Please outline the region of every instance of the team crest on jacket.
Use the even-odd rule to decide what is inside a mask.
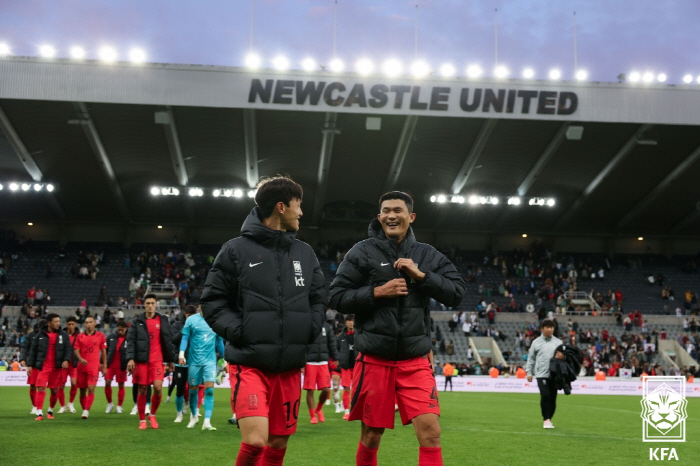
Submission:
[[[160,324],[156,324],[156,329],[160,329]]]
[[[295,276],[295,285],[298,286],[305,286],[304,284],[304,280],[302,276],[302,272],[301,265],[300,261],[293,261],[294,270]]]

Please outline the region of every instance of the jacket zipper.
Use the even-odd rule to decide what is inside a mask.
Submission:
[[[277,276],[279,302],[280,330],[280,336],[279,357],[277,363],[277,372],[279,373],[281,365],[281,361],[283,354],[284,341],[283,338],[283,319],[284,315],[283,308],[283,301],[281,281],[280,262],[279,258],[280,252],[276,250],[275,255],[275,260]]]

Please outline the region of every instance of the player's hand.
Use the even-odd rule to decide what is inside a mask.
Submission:
[[[129,360],[127,364],[127,371],[129,374],[133,374],[133,373],[135,366],[134,360]]]
[[[533,378],[533,377],[534,376],[531,375],[527,376],[527,378],[528,382],[532,382]]]
[[[400,258],[394,263],[394,267],[398,270],[407,274],[411,278],[417,281],[422,281],[425,277],[425,273],[421,272],[411,258]]]
[[[28,376],[30,376],[32,371],[32,367],[27,367],[27,371],[26,371]]]
[[[83,365],[87,365],[88,363],[89,362],[85,359],[82,359],[81,357],[80,362]]]
[[[184,358],[179,358],[178,364],[181,366],[185,366],[186,364],[186,359]]]
[[[62,369],[68,369],[68,365],[69,366],[67,361],[63,361],[62,365]]]
[[[381,286],[374,288],[374,298],[393,298],[408,295],[408,291],[405,279],[394,279]]]
[[[174,372],[174,363],[172,362],[171,361],[168,365],[170,372]]]
[[[20,361],[21,368],[22,367],[27,367],[26,364],[26,362],[24,361]]]
[[[107,370],[107,366],[105,365],[103,366],[102,367],[102,374],[106,376]]]
[[[565,355],[562,352],[558,351],[555,354],[555,358],[560,360],[564,360],[565,359]]]

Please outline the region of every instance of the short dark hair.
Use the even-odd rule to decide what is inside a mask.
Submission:
[[[555,328],[556,326],[553,320],[548,319],[544,319],[541,323],[540,328],[548,327]]]
[[[349,314],[345,316],[345,321],[350,321],[350,320],[354,321],[354,314]]]
[[[193,315],[197,313],[197,308],[193,305],[187,305],[184,310],[184,314],[187,315]]]
[[[61,317],[57,314],[55,313],[51,313],[46,316],[46,322],[47,324],[56,318],[60,318]]]
[[[153,293],[149,293],[144,296],[144,304],[147,299],[152,299],[156,300],[157,303],[158,301],[157,296]]]
[[[66,323],[70,322],[74,322],[77,323],[77,318],[74,316],[70,316],[66,319]]]
[[[291,201],[296,198],[301,201],[303,194],[303,189],[300,185],[287,176],[281,175],[276,175],[278,176],[262,178],[256,187],[255,202],[264,218],[269,218],[272,214],[277,203],[282,202],[288,207]]]
[[[94,316],[90,315],[87,315],[85,318],[85,322],[87,319],[91,319],[95,320]]]
[[[38,321],[36,325],[36,329],[40,329],[47,325],[47,321],[44,319],[42,319]]]
[[[117,327],[122,328],[128,328],[128,324],[124,320],[120,320],[117,324]]]
[[[381,206],[384,201],[389,200],[395,200],[393,199],[403,200],[405,203],[410,214],[413,212],[413,207],[414,203],[413,199],[409,194],[399,191],[392,191],[384,194],[380,197],[379,202],[379,208],[381,212]]]

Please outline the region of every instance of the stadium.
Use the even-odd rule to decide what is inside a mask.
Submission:
[[[60,459],[96,464],[162,464],[188,459],[197,464],[233,464],[242,436],[229,422],[233,384],[224,370],[215,384],[214,432],[191,431],[176,423],[174,401],[160,405],[158,431],[139,432],[128,387],[124,414],[105,413],[104,376],[100,374],[89,420],[68,412],[38,423],[30,413],[26,368],[19,366],[19,351],[36,323],[48,313],[75,317],[82,330],[89,315],[106,336],[144,311],[145,296],[155,294],[162,318],[183,322],[185,305],[198,305],[221,245],[238,235],[254,204],[260,178],[286,174],[303,187],[303,215],[297,237],[314,248],[328,290],[352,245],[365,239],[382,193],[404,190],[414,198],[416,240],[432,245],[455,265],[467,292],[456,307],[429,301],[434,374],[441,402],[442,453],[445,464],[525,464],[554,461],[560,464],[641,464],[658,458],[691,462],[698,431],[698,280],[700,205],[694,183],[700,172],[700,90],[691,84],[671,85],[653,77],[619,83],[516,78],[391,75],[373,72],[209,66],[0,55],[0,288],[2,328],[0,332],[0,429],[6,441],[1,464],[37,464]],[[555,320],[558,338],[580,350],[583,360],[570,396],[559,393],[555,431],[541,429],[538,385],[521,375],[543,320]],[[305,408],[299,410],[299,427],[290,444],[284,464],[353,464],[359,427],[326,407],[325,422],[312,426]],[[674,376],[689,407],[674,428],[682,432],[682,441],[663,436],[648,441],[642,406],[649,393],[645,376]],[[387,431],[378,454],[379,464],[415,464],[417,445],[411,427],[402,428],[398,414],[396,430]],[[335,333],[344,330],[344,314],[331,309],[324,317]],[[454,375],[442,373],[448,362]]]

